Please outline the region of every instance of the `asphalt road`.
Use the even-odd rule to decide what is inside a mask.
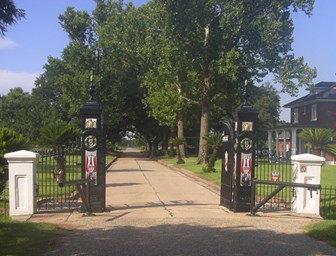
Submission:
[[[100,255],[129,256],[133,255],[154,256],[168,255],[175,256],[256,255],[336,255],[336,248],[331,247],[324,243],[313,240],[304,234],[303,226],[318,220],[310,216],[299,216],[284,212],[283,213],[261,214],[252,218],[245,213],[232,213],[223,207],[219,206],[219,192],[193,178],[146,158],[141,158],[138,153],[128,151],[126,156],[118,159],[109,169],[107,173],[106,198],[108,211],[91,217],[82,217],[82,213],[74,212],[70,214],[41,215],[33,216],[29,221],[48,221],[56,223],[69,230],[66,234],[53,244],[45,255]]]

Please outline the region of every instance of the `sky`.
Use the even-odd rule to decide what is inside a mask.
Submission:
[[[4,38],[0,38],[0,95],[4,95],[8,93],[10,89],[19,86],[26,92],[30,93],[34,85],[35,80],[43,71],[43,66],[47,63],[48,55],[57,58],[61,57],[62,51],[68,43],[68,37],[59,24],[58,16],[64,13],[67,6],[74,6],[76,10],[86,10],[90,13],[95,7],[95,2],[92,0],[14,0],[16,7],[26,10],[26,18],[20,20],[14,26],[10,26]],[[323,81],[336,81],[336,65],[334,65],[336,58],[336,17],[335,13],[336,9],[336,0],[315,0],[313,15],[310,18],[301,12],[297,13],[293,13],[294,29],[294,34],[293,51],[296,57],[303,56],[306,62],[312,67],[317,67],[317,78],[313,81],[316,83]],[[281,100],[281,106],[295,99],[285,94],[280,94]],[[283,109],[280,118],[289,122],[289,109]],[[139,6],[147,2],[147,0],[133,0],[134,6]],[[299,93],[298,97],[306,96],[307,92],[303,88]],[[269,76],[265,81],[270,80]]]

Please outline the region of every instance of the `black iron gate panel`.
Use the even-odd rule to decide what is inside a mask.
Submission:
[[[220,204],[231,210],[233,202],[234,174],[234,157],[235,153],[233,143],[234,145],[234,136],[233,125],[232,121],[230,117],[225,117],[224,121],[223,132],[223,153],[222,157],[221,180],[221,185]]]
[[[258,209],[265,205],[268,202],[278,194],[281,193],[282,190],[287,187],[292,187],[292,188],[296,187],[307,188],[312,194],[312,191],[317,191],[318,194],[321,189],[321,185],[319,184],[309,184],[305,183],[287,182],[275,181],[261,180],[257,180],[253,179],[252,181],[252,185],[251,206],[251,215],[255,215]],[[257,185],[263,185],[270,185],[274,186],[274,188],[272,192],[266,196],[256,204],[255,201],[255,194]]]
[[[292,182],[293,174],[292,165],[290,159],[277,157],[269,153],[268,148],[263,150],[258,150],[257,152],[255,171],[254,176],[256,180],[274,181],[283,182]],[[292,187],[287,187],[283,189],[266,204],[262,207],[265,209],[275,208],[276,209],[291,209],[292,193]],[[256,188],[255,195],[256,204],[268,195],[274,190],[274,185],[268,184],[259,184]]]
[[[80,202],[78,192],[77,194],[75,185],[67,186],[62,188],[57,185],[60,180],[77,180],[81,178],[81,155],[80,148],[73,146],[70,147],[64,147],[52,150],[41,151],[39,152],[40,156],[37,165],[36,179],[37,189],[36,193],[37,209],[38,212],[49,211],[70,211],[80,207]]]

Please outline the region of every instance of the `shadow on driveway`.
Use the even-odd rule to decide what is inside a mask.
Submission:
[[[336,255],[336,249],[320,242],[314,241],[307,236],[300,234],[290,234],[278,233],[268,230],[257,230],[247,225],[221,228],[204,226],[189,224],[165,224],[153,226],[153,223],[147,223],[149,227],[118,226],[108,229],[91,229],[87,231],[74,231],[71,236],[71,239],[65,238],[58,241],[58,247],[44,255],[104,255],[127,256],[131,255],[144,256],[172,255],[177,256],[237,255],[270,255],[274,256],[279,255],[309,255]],[[106,221],[115,221],[110,219]]]

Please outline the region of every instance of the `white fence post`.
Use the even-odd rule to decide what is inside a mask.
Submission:
[[[32,214],[36,212],[36,202],[35,198],[36,192],[36,161],[39,155],[38,153],[23,150],[14,152],[8,153],[3,156],[8,160],[9,176],[9,210],[10,216],[19,215],[28,215]]]
[[[291,157],[293,165],[293,177],[292,175],[293,182],[299,183],[312,184],[320,185],[321,169],[321,165],[325,162],[325,158],[310,154],[301,154],[299,155],[295,155]],[[296,187],[293,194],[292,201],[292,211],[298,213],[304,213],[320,215],[320,191],[312,191],[306,188],[302,188]]]

